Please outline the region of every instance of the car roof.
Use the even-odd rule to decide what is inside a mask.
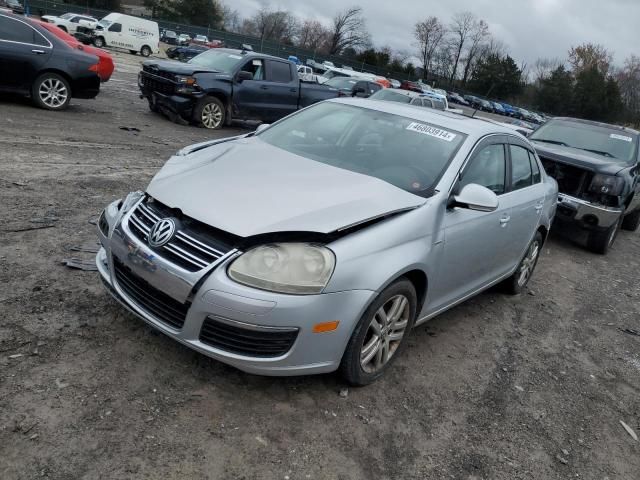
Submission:
[[[553,120],[557,120],[568,121],[576,123],[580,123],[586,125],[599,127],[606,128],[616,129],[630,133],[640,135],[640,131],[636,130],[632,128],[628,127],[600,122],[589,120],[570,117],[554,117]]]
[[[401,116],[437,125],[443,128],[448,128],[466,134],[471,137],[479,138],[489,134],[506,134],[513,135],[514,129],[484,121],[480,118],[474,118],[454,113],[432,109],[427,109],[407,104],[382,100],[354,98],[338,98],[329,100],[329,102],[352,105]]]
[[[250,50],[246,50],[226,48],[215,48],[214,51],[220,52],[233,53],[231,54],[241,55],[246,58],[250,58],[254,57],[265,58],[292,63],[292,62],[288,60],[283,58],[270,55],[264,54]]]

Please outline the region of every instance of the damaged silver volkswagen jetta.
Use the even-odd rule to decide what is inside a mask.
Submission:
[[[99,236],[103,247],[96,257],[100,274],[111,294],[136,315],[174,339],[206,355],[248,372],[269,375],[293,375],[340,371],[351,384],[364,385],[377,379],[401,353],[411,328],[500,281],[514,294],[527,285],[556,210],[557,183],[546,175],[530,143],[518,133],[486,121],[397,103],[344,98],[311,106],[255,133],[186,147],[171,158],[150,183],[145,193],[137,192],[106,207],[99,220]]]

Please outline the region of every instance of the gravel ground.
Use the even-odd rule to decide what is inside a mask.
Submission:
[[[289,378],[265,378],[245,374],[196,353],[158,333],[122,309],[105,292],[96,273],[67,269],[60,261],[71,256],[91,260],[92,254],[68,249],[96,241],[94,221],[106,203],[146,184],[170,154],[186,144],[239,132],[231,128],[218,133],[174,124],[150,111],[137,95],[136,78],[140,57],[117,54],[117,72],[95,101],[74,100],[68,112],[54,113],[37,110],[25,101],[0,97],[0,479],[187,478],[236,479],[639,479],[640,445],[622,426],[621,420],[640,435],[640,338],[622,330],[640,330],[640,234],[622,232],[612,252],[606,257],[591,254],[556,231],[546,245],[527,294],[512,298],[495,291],[486,292],[413,331],[408,349],[381,381],[368,387],[348,390],[336,375]]]

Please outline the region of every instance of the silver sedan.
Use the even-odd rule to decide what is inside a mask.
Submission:
[[[338,369],[350,384],[365,385],[380,377],[402,351],[412,328],[499,282],[511,293],[521,293],[531,276],[555,212],[558,184],[546,175],[530,143],[513,130],[488,121],[391,102],[343,98],[311,106],[255,133],[186,147],[168,160],[144,192],[135,192],[105,208],[98,225],[102,248],[96,258],[102,280],[113,296],[144,321],[186,346],[248,372],[269,375],[293,375],[330,372]]]

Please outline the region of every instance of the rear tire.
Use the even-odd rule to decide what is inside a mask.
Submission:
[[[140,52],[143,57],[148,57],[152,54],[150,46],[145,45],[141,48]]]
[[[205,97],[199,101],[194,109],[193,119],[196,124],[201,127],[214,130],[222,128],[225,124],[226,116],[226,110],[222,102],[218,99],[214,97]]]
[[[595,253],[605,255],[613,245],[623,222],[622,214],[616,223],[608,229],[602,232],[598,231],[590,233],[587,242],[588,249]]]
[[[383,290],[375,300],[367,309],[358,323],[348,343],[339,368],[340,373],[347,382],[354,386],[363,386],[371,383],[381,377],[406,347],[406,340],[414,324],[417,311],[417,295],[413,285],[407,278],[402,278]]]
[[[632,213],[629,214],[624,217],[621,228],[625,230],[635,232],[640,225],[640,208]]]
[[[105,45],[105,41],[103,37],[99,36],[100,37],[96,37],[93,41],[95,47],[99,48],[103,48]]]
[[[32,98],[36,105],[44,109],[56,111],[60,111],[66,109],[70,103],[72,92],[69,84],[66,79],[59,75],[52,72],[46,72],[38,77],[35,81],[32,87]]]
[[[525,289],[535,269],[543,243],[543,239],[542,234],[538,231],[529,245],[524,256],[513,275],[504,281],[503,284],[507,293],[513,295],[521,294]]]

